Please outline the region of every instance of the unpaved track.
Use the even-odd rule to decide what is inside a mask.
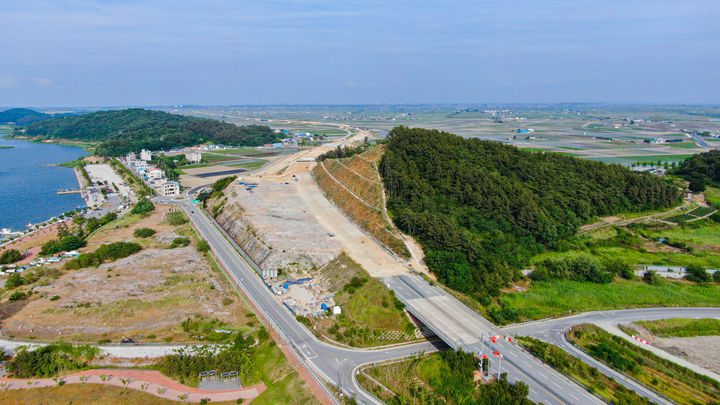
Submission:
[[[358,226],[349,221],[339,210],[328,201],[311,176],[309,172],[299,174],[299,181],[294,183],[301,200],[296,202],[298,207],[308,211],[326,228],[343,247],[350,257],[364,268],[373,277],[384,277],[401,274],[405,274],[409,271],[404,264],[400,262],[368,236],[360,230]]]

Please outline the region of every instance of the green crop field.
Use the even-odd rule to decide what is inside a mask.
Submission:
[[[709,207],[699,207],[688,213],[690,215],[696,216],[697,217],[701,217],[709,214],[715,211],[715,208]]]
[[[649,162],[657,163],[658,161],[665,162],[679,162],[684,160],[693,155],[691,154],[669,154],[667,155],[637,155],[633,156],[611,157],[593,157],[588,159],[601,161],[607,163],[624,163]]]
[[[257,160],[253,161],[245,162],[234,164],[229,165],[227,166],[233,167],[244,168],[250,170],[258,169],[267,163],[267,161],[263,160]]]
[[[682,214],[674,216],[665,219],[666,221],[675,223],[679,223],[694,219],[698,218],[697,217],[687,214]]]

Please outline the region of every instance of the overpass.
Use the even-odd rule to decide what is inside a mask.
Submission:
[[[462,350],[480,356],[485,353],[490,360],[490,370],[494,375],[499,365],[500,373],[507,372],[509,382],[522,381],[529,386],[529,398],[535,402],[549,404],[582,404],[601,403],[601,400],[588,392],[583,388],[546,365],[513,343],[501,338],[490,339],[501,334],[500,330],[487,320],[473,311],[439,287],[432,286],[418,275],[403,275],[384,279],[384,283],[395,292],[396,296],[406,305],[406,309],[433,331],[439,337],[455,350]],[[495,350],[501,354],[502,358],[494,355]]]

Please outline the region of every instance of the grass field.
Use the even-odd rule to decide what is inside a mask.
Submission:
[[[544,282],[533,282],[529,290],[525,292],[506,294],[500,300],[502,304],[518,312],[520,320],[538,319],[561,316],[571,313],[595,310],[640,307],[694,306],[720,306],[720,286],[711,284],[707,285],[697,285],[678,282],[666,282],[660,285],[650,285],[637,281],[621,281],[605,284],[559,280]]]
[[[644,252],[630,248],[624,247],[597,247],[592,253],[580,251],[554,252],[546,252],[533,257],[531,263],[537,263],[548,258],[560,258],[568,256],[576,256],[586,254],[590,254],[602,260],[618,259],[629,265],[656,265],[685,266],[693,264],[711,268],[716,268],[720,267],[720,252],[696,250],[691,254],[667,252]]]
[[[637,321],[636,323],[642,326],[656,336],[661,337],[682,337],[705,336],[720,336],[720,320],[711,318],[699,319],[674,318],[654,321]]]
[[[668,229],[654,230],[650,230],[644,231],[650,236],[656,238],[661,237],[668,238],[672,240],[697,245],[703,247],[720,247],[720,224],[714,222],[710,222],[697,228],[691,227],[672,227]]]
[[[268,162],[265,160],[255,160],[257,161],[244,162],[236,164],[232,164],[228,166],[232,167],[245,168],[245,169],[252,170],[257,169],[265,165]]]
[[[680,404],[715,403],[720,396],[720,383],[662,358],[648,351],[609,333],[593,325],[584,324],[572,328],[568,334],[568,338],[574,343],[580,346],[597,359],[623,372]]]
[[[720,204],[720,189],[713,187],[707,187],[704,193],[705,198],[707,203],[715,205],[716,204]]]
[[[424,404],[440,404],[444,401],[434,393],[432,389],[427,386],[427,382],[431,376],[440,372],[443,362],[437,354],[420,357],[414,357],[407,360],[363,369],[358,376],[359,384],[386,403],[394,400],[398,403],[396,396],[405,400],[407,404],[417,405]],[[376,381],[388,388],[391,392],[379,386]]]
[[[369,276],[364,269],[343,253],[320,270],[320,276],[331,292],[336,292],[335,301],[342,309],[342,314],[335,320],[329,319],[317,321],[317,334],[328,336],[332,339],[348,345],[359,347],[368,347],[404,341],[408,338],[386,336],[384,332],[395,330],[394,334],[413,334],[415,329],[402,310],[395,306],[395,299],[390,290],[379,280]],[[365,280],[360,287],[351,290],[345,287],[354,277]]]
[[[534,355],[560,372],[566,374],[586,387],[592,392],[612,403],[643,404],[649,404],[650,402],[644,398],[629,390],[619,383],[603,374],[596,369],[561,349],[555,346],[530,337],[518,337],[517,341],[530,351]]]

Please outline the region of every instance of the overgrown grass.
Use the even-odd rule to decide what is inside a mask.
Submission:
[[[720,256],[719,252],[696,250],[691,254],[668,252],[645,252],[627,247],[599,247],[590,252],[574,250],[565,252],[546,252],[532,258],[532,263],[537,263],[545,259],[551,258],[556,259],[568,256],[576,256],[584,254],[590,254],[602,260],[610,260],[617,259],[629,265],[645,264],[651,265],[685,266],[694,264],[700,266],[713,268],[720,267]]]
[[[621,384],[601,373],[595,368],[590,366],[581,360],[573,356],[556,346],[530,337],[518,337],[517,341],[525,347],[534,355],[560,372],[568,375],[585,386],[592,392],[613,403],[638,404],[647,404],[652,403]]]
[[[363,268],[344,253],[333,260],[320,270],[319,278],[324,279],[330,292],[336,293],[335,301],[342,309],[342,314],[334,319],[318,322],[318,334],[329,336],[334,340],[354,346],[367,347],[398,342],[408,339],[386,339],[381,337],[385,331],[394,331],[412,336],[415,328],[405,316],[402,306],[389,289],[379,280],[371,277]]]
[[[720,247],[720,224],[714,222],[704,222],[697,227],[692,226],[680,227],[672,227],[668,229],[647,230],[646,233],[654,238],[663,237],[676,241],[698,245],[702,247],[711,246]]]
[[[660,337],[682,337],[705,336],[720,336],[720,320],[711,318],[698,319],[678,318],[650,321],[637,321],[635,322],[648,330],[654,335]]]
[[[584,349],[594,357],[627,374],[671,399],[680,404],[714,403],[720,396],[720,383],[708,377],[701,375],[662,358],[617,336],[612,335],[593,325],[583,324],[572,328],[568,334],[570,340]]]
[[[665,282],[659,285],[651,285],[636,281],[620,281],[604,284],[559,280],[543,282],[533,282],[529,291],[504,295],[500,300],[502,304],[518,312],[518,320],[539,319],[566,315],[570,313],[607,309],[616,309],[642,307],[692,306],[720,306],[720,287],[711,284],[703,285],[688,284],[677,282]]]
[[[132,404],[155,405],[166,405],[170,401],[145,392],[113,386],[88,383],[90,384],[66,384],[62,386],[8,390],[0,390],[0,403],[7,404],[33,404],[54,405],[87,404],[121,405]],[[211,404],[222,405],[229,405],[237,402],[214,402]]]

